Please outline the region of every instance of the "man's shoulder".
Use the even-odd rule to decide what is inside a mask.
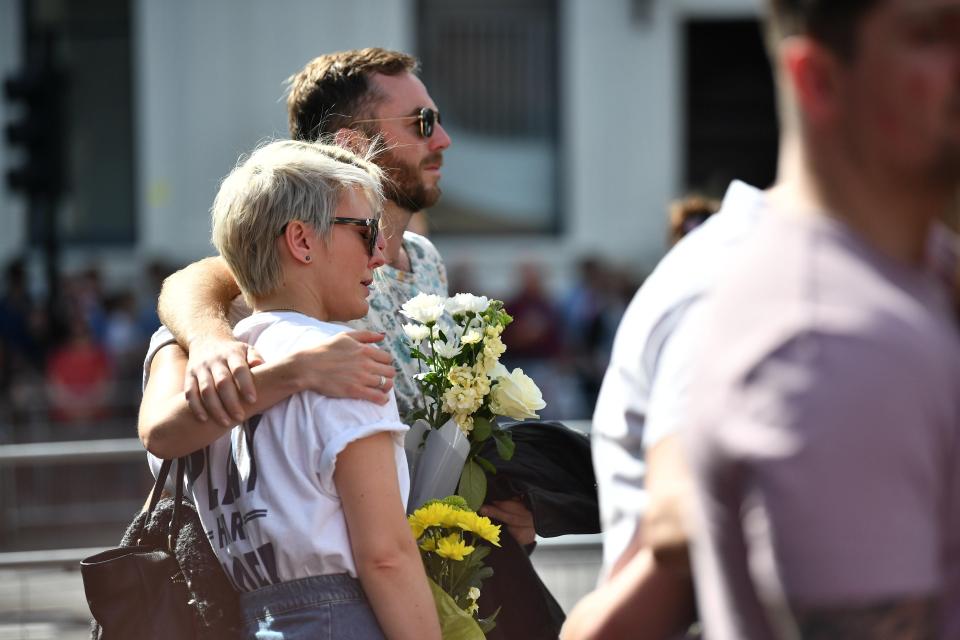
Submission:
[[[408,230],[404,232],[404,245],[410,255],[411,262],[415,264],[419,261],[428,260],[442,262],[442,259],[434,244],[426,237]]]

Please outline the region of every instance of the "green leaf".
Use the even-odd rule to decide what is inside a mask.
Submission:
[[[502,607],[498,607],[496,611],[488,617],[484,619],[478,619],[477,622],[481,630],[485,635],[496,627],[495,619],[499,614]]]
[[[513,456],[515,449],[515,444],[510,433],[502,430],[493,431],[493,436],[495,439],[498,455],[504,460],[510,460]]]
[[[488,439],[492,433],[492,426],[489,420],[483,417],[475,416],[471,435],[474,442],[482,442]]]
[[[488,460],[480,456],[476,456],[473,461],[477,462],[484,470],[484,471],[490,474],[495,475],[497,471],[496,467]]]
[[[462,472],[457,493],[466,500],[472,510],[477,510],[482,505],[486,494],[487,484],[486,477],[481,467],[475,462],[471,460],[466,463]]]
[[[472,616],[458,606],[451,596],[432,580],[428,578],[429,585],[432,593],[441,627],[442,637],[446,640],[484,640],[484,633],[479,625]]]
[[[423,361],[427,361],[428,359],[426,355],[417,347],[413,347],[411,350],[411,356],[416,359]]]

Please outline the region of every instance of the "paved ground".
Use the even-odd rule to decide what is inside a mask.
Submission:
[[[25,570],[0,570],[0,640],[83,640],[89,637],[89,615],[78,570],[49,569]],[[534,563],[542,578],[565,610],[569,610],[575,602],[594,586],[600,562],[600,550],[593,537],[579,540],[580,546],[553,546],[541,543],[533,556]]]

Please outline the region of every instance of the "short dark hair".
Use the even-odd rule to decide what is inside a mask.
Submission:
[[[416,59],[404,53],[377,48],[366,48],[332,53],[320,56],[310,61],[296,74],[288,79],[289,89],[287,100],[289,126],[291,138],[306,141],[314,141],[325,135],[335,133],[338,129],[349,126],[351,120],[364,115],[380,97],[369,82],[371,74],[398,75],[405,72],[415,73],[419,67]]]
[[[852,58],[856,49],[857,29],[863,16],[880,4],[884,0],[768,0],[770,22],[769,26],[771,43],[776,43],[782,38],[797,35],[807,35],[817,40],[845,59]]]

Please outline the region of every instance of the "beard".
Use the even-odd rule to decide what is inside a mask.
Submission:
[[[442,192],[438,185],[428,187],[424,182],[420,171],[423,166],[442,163],[442,156],[438,154],[432,154],[423,159],[418,167],[399,159],[390,149],[383,152],[376,160],[377,164],[383,169],[385,174],[384,186],[385,198],[412,213],[431,207],[437,202]]]

